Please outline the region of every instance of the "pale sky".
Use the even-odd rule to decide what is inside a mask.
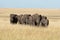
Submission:
[[[60,0],[0,0],[0,8],[60,8]]]

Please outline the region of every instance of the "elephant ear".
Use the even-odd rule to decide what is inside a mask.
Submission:
[[[45,18],[46,19],[47,19],[46,15]]]
[[[32,16],[30,14],[27,16]]]
[[[42,15],[39,15],[40,21],[42,19]]]
[[[42,16],[42,19],[47,19],[47,17],[46,16]]]
[[[15,16],[18,20],[18,15],[16,15]]]

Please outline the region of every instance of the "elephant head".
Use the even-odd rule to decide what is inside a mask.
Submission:
[[[41,23],[42,26],[48,26],[49,25],[49,21],[46,16],[42,16]]]
[[[10,14],[10,23],[17,24],[18,20],[17,15],[15,14]]]

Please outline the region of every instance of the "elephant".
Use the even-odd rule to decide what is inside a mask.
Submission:
[[[15,24],[17,24],[18,20],[17,15],[15,14],[10,14],[10,23]]]
[[[30,20],[29,22],[29,18],[31,15],[30,14],[26,14],[24,15],[25,17],[26,24],[29,24]]]
[[[22,24],[22,16],[24,15],[20,14],[22,15],[18,15],[18,23],[21,24]]]
[[[34,14],[33,16],[32,14],[33,20],[34,25],[39,26],[40,25],[41,17],[43,16],[36,14]]]
[[[29,24],[29,17],[32,15],[30,14],[24,14],[25,24]]]
[[[28,21],[30,14],[23,14],[25,15],[20,15],[18,16],[18,20],[20,24],[28,24]]]
[[[49,21],[46,16],[42,16],[41,22],[41,26],[45,26],[44,27],[49,25]]]
[[[29,25],[34,25],[33,17],[31,15],[28,17],[28,21],[27,21]]]

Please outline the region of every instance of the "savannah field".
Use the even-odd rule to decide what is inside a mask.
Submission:
[[[31,8],[0,8],[0,40],[60,40],[60,9],[45,9]],[[37,13],[48,17],[49,21],[49,26],[48,27],[44,27],[40,26],[39,27],[30,25],[26,25],[16,24],[10,24],[10,14],[12,14],[12,13],[20,15],[18,14],[32,14],[30,15]]]

